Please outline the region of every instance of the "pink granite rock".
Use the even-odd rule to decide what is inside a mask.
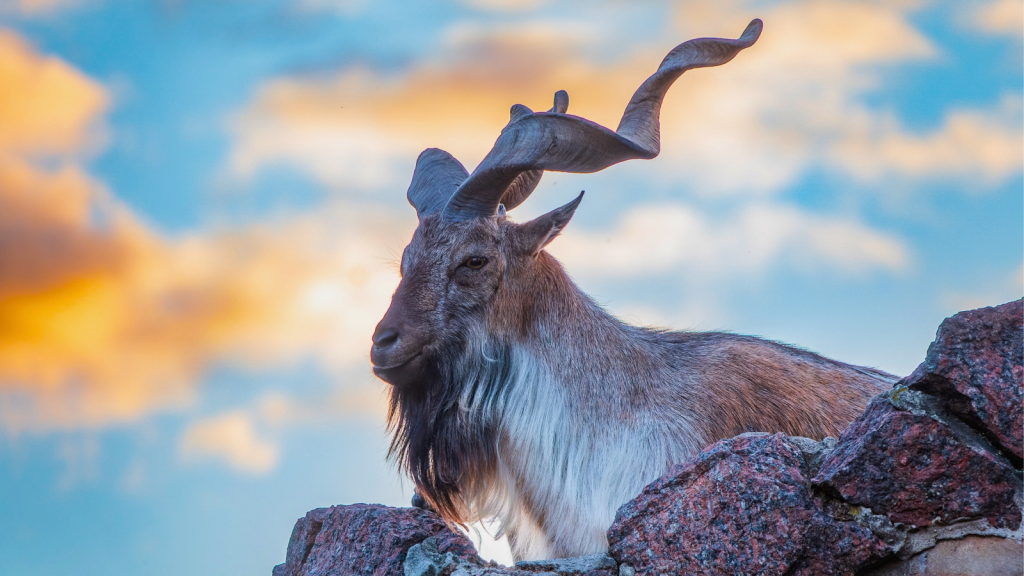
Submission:
[[[477,556],[473,545],[464,535],[451,531],[437,515],[417,508],[394,508],[378,505],[356,504],[313,510],[295,524],[289,544],[285,563],[275,568],[273,576],[326,576],[356,574],[371,576],[400,576],[404,575],[403,562],[410,547],[433,536],[440,554],[452,552],[456,557],[470,559]]]
[[[637,574],[766,575],[816,575],[849,574],[890,554],[891,546],[852,519],[844,505],[826,506],[809,491],[810,470],[797,443],[782,434],[756,434],[746,434],[716,443],[688,463],[676,467],[648,487],[637,498],[620,509],[608,533],[611,555],[620,563],[632,567]]]
[[[1017,300],[1003,305],[962,312],[947,319],[939,327],[935,341],[929,347],[925,361],[904,382],[910,389],[922,391],[943,398],[949,411],[983,431],[989,438],[1016,458],[1018,466],[1024,453],[1024,393],[1021,388],[1024,377],[1024,300]]]
[[[985,441],[954,420],[945,422],[928,413],[930,399],[901,387],[874,399],[865,412],[844,431],[835,449],[823,463],[813,482],[817,487],[835,489],[847,503],[870,508],[874,514],[884,514],[892,521],[918,527],[982,518],[986,518],[993,527],[1016,529],[1021,523],[1021,511],[1014,502],[1014,495],[1020,483],[1016,472],[1005,459],[987,449]]]

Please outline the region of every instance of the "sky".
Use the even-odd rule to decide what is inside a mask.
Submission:
[[[810,0],[622,1],[470,0],[439,2],[356,0],[0,0],[0,556],[9,575],[266,574],[282,560],[293,521],[312,508],[361,501],[404,506],[412,489],[386,457],[385,384],[373,378],[368,358],[370,336],[398,281],[396,261],[417,223],[404,197],[417,154],[426,147],[442,147],[471,168],[486,154],[515,103],[546,110],[556,89],[570,92],[570,112],[615,127],[628,98],[674,45],[697,36],[737,37],[753,16],[765,20],[761,40],[724,67],[688,72],[670,90],[662,115],[663,154],[588,175],[547,174],[532,197],[509,215],[523,222],[588,191],[572,222],[549,248],[584,289],[617,316],[640,325],[755,334],[905,376],[921,361],[940,321],[956,311],[1015,300],[1024,294],[1024,5],[1018,0]],[[488,541],[487,555],[506,554]]]

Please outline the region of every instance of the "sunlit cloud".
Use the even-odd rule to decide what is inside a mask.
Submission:
[[[95,146],[102,133],[98,124],[110,102],[110,96],[103,86],[58,58],[41,55],[27,41],[12,31],[0,29],[0,155],[15,154],[58,154],[63,155],[78,154]]]
[[[0,229],[18,250],[0,250],[7,272],[0,283],[0,390],[16,393],[0,401],[4,424],[10,428],[95,425],[135,419],[157,408],[189,405],[206,368],[217,362],[252,371],[314,358],[329,371],[338,371],[366,361],[370,333],[385,309],[398,276],[385,253],[402,236],[392,219],[349,207],[337,207],[312,216],[171,240],[159,237],[122,213],[103,229],[86,222],[27,221],[26,212],[9,214],[28,229]],[[15,400],[28,391],[30,400]]]
[[[1021,37],[1024,33],[1024,3],[1017,0],[995,0],[986,2],[981,2],[977,4],[974,16],[974,23],[980,30],[994,34],[1001,34]]]
[[[1022,134],[1022,101],[1019,93],[1005,96],[998,107],[989,111],[955,110],[947,114],[943,126],[933,132],[919,135],[907,133],[893,126],[866,126],[839,144],[834,151],[834,159],[860,178],[876,181],[893,175],[924,178],[962,177],[974,182],[968,189],[983,189],[1019,173],[1024,165],[1024,138]]]
[[[405,220],[371,208],[335,202],[309,214],[267,219],[259,224],[206,230],[174,238],[156,232],[85,171],[75,159],[90,148],[94,131],[101,131],[107,95],[97,84],[58,59],[42,56],[10,33],[0,45],[0,62],[7,62],[0,98],[25,113],[9,126],[0,121],[0,323],[0,423],[9,432],[106,425],[136,420],[156,410],[191,405],[206,370],[215,363],[249,371],[288,365],[311,357],[329,372],[339,372],[366,361],[368,339],[399,278],[391,260],[416,219],[409,213]],[[42,103],[56,99],[57,91],[70,112],[50,115],[21,96],[26,93]]]
[[[563,236],[551,244],[550,251],[564,263],[571,274],[583,277],[617,277],[685,272],[697,273],[705,280],[727,276],[731,278],[756,276],[785,265],[811,271],[822,269],[845,274],[860,274],[873,271],[898,273],[906,270],[910,263],[909,249],[899,238],[867,227],[853,219],[823,217],[792,207],[769,204],[753,204],[726,220],[714,220],[682,202],[633,208],[609,231],[597,231],[568,227]]]
[[[265,474],[278,467],[282,451],[280,438],[283,430],[360,417],[372,417],[383,423],[387,407],[387,394],[382,386],[350,385],[341,387],[325,396],[299,397],[279,392],[264,393],[255,403],[196,420],[188,425],[179,438],[179,455],[184,462],[191,463],[206,461],[220,462],[239,472],[253,474]]]
[[[909,130],[893,111],[867,106],[864,97],[881,88],[882,71],[935,58],[938,50],[909,19],[916,3],[798,1],[762,6],[743,1],[678,5],[672,39],[660,30],[634,42],[616,58],[594,56],[604,36],[598,26],[563,27],[558,21],[534,21],[498,27],[462,22],[451,26],[441,51],[395,74],[358,66],[317,77],[284,77],[267,82],[237,119],[230,171],[238,178],[252,178],[269,165],[298,168],[334,188],[370,190],[405,186],[416,154],[426,147],[442,147],[471,167],[484,155],[507,119],[508,105],[518,102],[543,110],[555,89],[569,90],[571,112],[614,127],[628,98],[674,43],[692,36],[735,36],[750,17],[762,16],[767,24],[759,43],[722,68],[689,72],[668,95],[662,117],[663,150],[661,160],[647,167],[647,178],[674,181],[705,195],[742,194],[770,195],[785,189],[816,168],[825,168],[869,185],[886,175],[923,183],[939,178],[995,185],[1021,171],[1019,127],[1012,120],[1020,94],[1012,94],[989,109],[951,109],[934,129]]]
[[[585,81],[594,65],[573,56],[571,49],[587,32],[576,26],[567,31],[541,22],[517,27],[482,28],[466,24],[454,25],[445,37],[449,52],[404,74],[389,77],[363,67],[350,68],[328,78],[280,78],[262,85],[253,101],[235,120],[236,143],[228,167],[236,177],[251,178],[270,165],[292,165],[314,176],[329,186],[350,190],[407,184],[413,161],[420,151],[432,145],[445,148],[470,165],[481,159],[507,120],[509,106],[519,100],[549,106],[556,86],[571,89]],[[601,90],[587,98],[604,102]],[[586,113],[587,104],[581,104],[576,113]],[[583,88],[576,93],[594,92]]]
[[[208,460],[220,460],[237,470],[254,474],[260,474],[268,472],[276,466],[279,456],[279,447],[274,443],[259,436],[251,416],[243,411],[232,411],[195,422],[184,432],[179,447],[180,454],[187,460],[197,461]]]

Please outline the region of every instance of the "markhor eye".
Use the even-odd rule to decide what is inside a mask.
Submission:
[[[467,268],[475,270],[479,269],[486,265],[488,261],[486,258],[480,257],[469,257],[464,264]]]

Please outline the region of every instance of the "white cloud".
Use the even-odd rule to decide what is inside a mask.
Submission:
[[[832,160],[860,178],[876,182],[887,177],[898,176],[937,179],[951,177],[963,178],[974,184],[965,187],[970,190],[988,187],[1020,172],[1024,164],[1024,134],[1022,130],[1022,100],[1019,94],[1004,95],[1000,104],[990,111],[956,110],[948,112],[942,127],[928,134],[912,134],[891,123],[865,124],[850,132],[844,140],[837,143],[832,152]]]
[[[264,474],[274,469],[280,461],[282,450],[279,440],[282,430],[299,426],[319,426],[325,423],[334,423],[357,416],[369,416],[380,422],[384,422],[387,406],[386,385],[366,375],[365,379],[350,378],[348,385],[325,396],[297,397],[279,392],[270,392],[263,395],[250,406],[236,408],[192,422],[183,432],[179,440],[179,455],[187,462],[219,461],[243,473]]]
[[[663,274],[678,271],[699,275],[703,280],[756,276],[781,265],[807,270],[825,269],[847,274],[858,274],[878,270],[894,273],[905,271],[910,263],[909,250],[899,238],[867,227],[851,219],[820,216],[789,206],[766,204],[751,205],[724,219],[712,219],[685,203],[638,206],[625,214],[613,229],[606,232],[583,230],[571,226],[550,247],[551,252],[565,263],[570,274],[593,277],[633,276],[643,274]]]
[[[187,428],[182,437],[179,446],[180,454],[187,460],[220,460],[237,470],[248,473],[257,474],[267,473],[276,466],[279,456],[279,447],[274,443],[259,436],[252,416],[244,411],[235,410],[195,422]]]
[[[980,2],[975,6],[974,25],[979,29],[988,33],[1015,36],[1019,37],[1024,36],[1024,4],[1019,0],[994,0],[987,2]]]

